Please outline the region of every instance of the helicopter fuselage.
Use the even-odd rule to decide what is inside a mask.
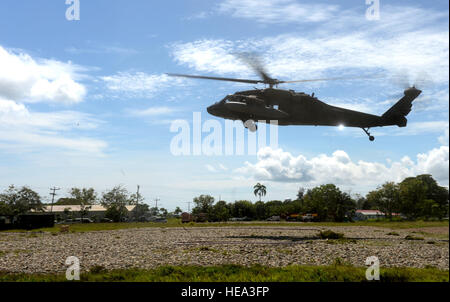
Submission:
[[[406,126],[406,118],[396,118],[379,116],[347,109],[329,105],[319,100],[315,97],[302,92],[296,92],[292,90],[286,90],[270,88],[242,91],[226,97],[221,101],[209,107],[206,111],[215,116],[227,119],[244,121],[251,120],[268,123],[275,120],[277,121],[278,125],[303,125],[326,126],[340,126],[366,128],[382,126],[397,125],[401,127]]]

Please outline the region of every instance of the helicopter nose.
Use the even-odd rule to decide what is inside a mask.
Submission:
[[[217,104],[214,104],[208,107],[207,108],[207,112],[210,114],[215,116],[216,114],[217,116]]]

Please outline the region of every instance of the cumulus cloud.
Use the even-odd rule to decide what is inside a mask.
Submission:
[[[140,110],[136,109],[132,109],[128,110],[129,114],[136,116],[142,116],[140,117],[147,116],[155,116],[166,115],[172,113],[176,111],[176,109],[174,108],[164,106],[160,106],[158,107],[151,107],[144,109]]]
[[[82,68],[71,63],[64,63],[56,60],[40,59],[35,59],[23,52],[15,52],[7,50],[0,45],[0,97],[16,101],[33,103],[36,102],[54,102],[70,104],[81,102],[86,94],[86,88],[81,84],[76,81],[77,72]]]
[[[354,162],[345,151],[337,150],[331,156],[324,154],[309,158],[301,154],[296,156],[281,149],[263,148],[258,151],[256,163],[246,162],[244,167],[234,170],[239,174],[252,177],[256,180],[282,182],[297,182],[314,185],[329,183],[346,186],[357,185],[363,186],[378,185],[386,181],[400,181],[407,177],[422,174],[430,174],[443,185],[448,185],[449,179],[449,146],[442,146],[422,154],[418,154],[415,162],[407,156],[396,162],[390,161],[388,165],[382,163],[362,161]]]
[[[339,8],[337,5],[311,4],[299,3],[292,0],[275,0],[269,1],[247,0],[226,0],[219,5],[218,12],[238,18],[249,19],[259,23],[270,24],[279,24],[317,22],[330,20],[335,14]]]
[[[72,111],[42,112],[33,112],[28,110],[25,105],[9,100],[0,99],[0,142],[7,143],[2,145],[7,149],[13,147],[16,152],[18,147],[35,150],[38,148],[49,147],[58,148],[85,153],[92,153],[101,154],[103,150],[107,145],[104,141],[81,136],[71,137],[70,131],[85,131],[97,128],[101,122],[88,114]]]
[[[251,38],[242,40],[204,39],[186,43],[177,43],[173,45],[173,56],[177,62],[203,72],[210,72],[218,74],[247,75],[248,71],[242,63],[230,54],[238,52],[252,52],[263,53],[267,63],[267,69],[273,76],[288,78],[295,76],[310,77],[317,77],[351,71],[380,71],[387,72],[389,76],[405,74],[414,79],[420,74],[426,73],[434,81],[441,84],[448,82],[449,53],[448,48],[448,26],[435,26],[441,22],[448,22],[448,13],[413,7],[398,7],[386,5],[383,9],[383,19],[379,22],[367,22],[361,12],[339,10],[334,17],[307,31],[300,34],[295,32],[262,38]],[[256,22],[265,21],[302,22],[309,19],[301,18],[289,18],[289,16],[304,13],[306,7],[310,10],[304,14],[314,16],[314,12],[321,11],[325,16],[339,8],[331,4],[326,10],[321,4],[300,4],[290,0],[282,0],[266,2],[248,0],[244,1],[226,0],[220,6],[223,11],[235,12],[232,16],[250,18]],[[267,19],[254,17],[267,15]],[[337,27],[345,27],[338,31]]]
[[[449,144],[449,131],[448,126],[446,130],[445,128],[444,134],[438,138],[438,141],[443,145],[448,146]]]
[[[152,98],[156,93],[175,85],[182,85],[183,80],[179,78],[170,77],[164,74],[149,74],[142,72],[119,72],[110,76],[104,76],[100,78],[105,84],[110,93],[118,97],[123,95],[127,97],[141,97]]]
[[[359,32],[351,34],[344,34],[328,36],[307,37],[294,34],[288,34],[256,40],[237,41],[221,40],[202,40],[186,43],[178,43],[173,46],[173,56],[178,63],[183,64],[202,72],[211,72],[219,74],[227,74],[240,75],[249,73],[247,68],[232,53],[247,51],[264,53],[267,63],[267,68],[271,74],[281,77],[288,78],[306,74],[310,77],[321,77],[328,74],[361,70],[386,71],[393,75],[398,74],[399,70],[407,70],[413,73],[419,70],[425,70],[434,76],[433,80],[440,82],[448,81],[448,32],[431,33],[427,31],[404,33],[398,37],[378,40]]]

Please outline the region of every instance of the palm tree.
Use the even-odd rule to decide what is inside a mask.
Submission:
[[[257,183],[254,187],[254,193],[256,195],[254,196],[259,195],[259,201],[261,201],[261,196],[265,196],[266,194],[266,186],[263,185],[259,183]]]

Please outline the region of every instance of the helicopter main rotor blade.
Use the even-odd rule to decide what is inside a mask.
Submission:
[[[183,74],[179,74],[165,73],[169,76],[190,78],[201,79],[215,80],[226,81],[237,82],[255,84],[262,83],[265,81],[257,80],[239,79],[233,78],[213,77],[205,76],[189,75]]]
[[[237,57],[245,63],[257,73],[259,74],[259,76],[264,80],[261,82],[268,83],[274,83],[278,80],[276,80],[269,76],[262,63],[258,56],[256,54],[246,53],[238,53],[234,55]]]
[[[335,77],[331,78],[313,79],[303,80],[283,81],[278,81],[278,83],[290,83],[309,82],[323,81],[340,80],[347,80],[360,79],[379,78],[383,76],[381,75],[369,75],[368,76],[364,76],[344,77]]]

